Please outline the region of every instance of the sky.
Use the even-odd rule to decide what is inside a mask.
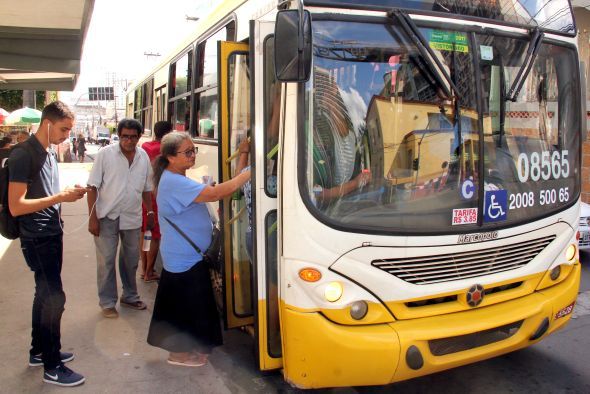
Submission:
[[[196,22],[186,20],[186,16],[202,16],[215,1],[209,0],[96,0],[91,21],[83,49],[81,72],[76,88],[73,93],[62,93],[60,97],[65,101],[74,104],[78,99],[82,101],[87,99],[88,86],[112,86],[110,80],[127,80],[130,84],[133,79],[141,76],[175,48],[196,26]],[[161,54],[161,57],[145,56],[144,52]]]

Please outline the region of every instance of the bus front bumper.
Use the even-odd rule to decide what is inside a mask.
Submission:
[[[579,262],[564,281],[556,285],[520,298],[489,306],[456,313],[375,325],[351,326],[335,324],[317,312],[300,312],[285,306],[282,313],[284,373],[286,379],[297,387],[308,388],[347,386],[380,385],[408,379],[483,360],[520,349],[530,345],[565,325],[571,318],[571,308],[577,297],[581,268]]]

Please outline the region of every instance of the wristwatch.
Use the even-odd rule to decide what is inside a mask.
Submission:
[[[146,215],[153,215],[154,213],[154,211],[148,211]]]

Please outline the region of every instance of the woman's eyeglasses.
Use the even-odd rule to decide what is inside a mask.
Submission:
[[[184,154],[185,156],[185,157],[189,158],[192,156],[197,154],[198,152],[198,147],[195,147],[184,151],[180,151],[176,153],[177,155],[180,154]]]

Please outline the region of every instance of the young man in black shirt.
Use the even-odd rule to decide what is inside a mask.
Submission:
[[[43,380],[48,383],[64,386],[75,386],[84,383],[84,377],[65,367],[64,363],[73,360],[74,354],[60,352],[60,325],[65,303],[65,295],[62,288],[61,273],[63,254],[63,234],[60,212],[62,202],[73,202],[85,196],[86,189],[81,187],[69,188],[63,191],[59,191],[59,175],[55,152],[49,148],[50,144],[58,144],[68,138],[74,122],[74,115],[66,105],[57,101],[46,106],[42,112],[41,122],[38,131],[30,138],[18,145],[26,145],[13,149],[8,160],[9,172],[9,207],[13,216],[18,217],[21,246],[25,260],[34,273],[35,287],[32,316],[32,338],[29,361],[30,366],[45,366]]]
[[[0,168],[4,167],[4,162],[8,157],[10,153],[11,144],[12,140],[10,137],[4,137],[0,139]]]

